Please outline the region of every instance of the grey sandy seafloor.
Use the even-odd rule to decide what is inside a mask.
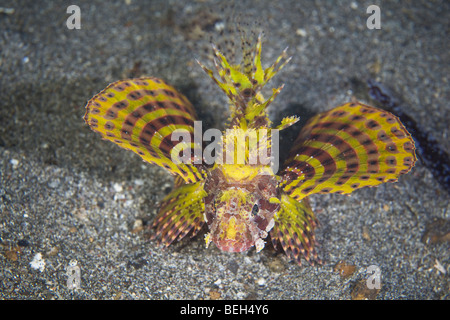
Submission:
[[[356,191],[351,196],[319,195],[310,198],[320,224],[316,234],[323,266],[297,265],[267,245],[259,254],[252,250],[243,254],[223,253],[212,245],[206,250],[202,236],[182,241],[165,249],[145,237],[143,230],[155,216],[160,201],[172,188],[173,179],[164,170],[142,162],[139,157],[102,140],[87,127],[82,119],[86,102],[109,83],[127,77],[145,75],[163,78],[189,97],[206,125],[220,127],[227,117],[226,101],[193,59],[200,57],[195,48],[205,32],[226,14],[220,11],[209,13],[205,8],[214,6],[212,1],[116,1],[75,1],[81,12],[81,29],[69,30],[66,26],[68,2],[62,1],[30,1],[0,2],[0,8],[14,8],[0,13],[0,298],[5,299],[347,299],[356,298],[393,299],[449,299],[449,196],[419,160],[410,174],[401,177],[399,182]],[[293,58],[270,84],[271,88],[285,82],[284,89],[271,106],[271,116],[275,123],[285,116],[297,114],[303,120],[283,137],[286,149],[306,117],[347,102],[354,96],[364,101],[368,94],[353,85],[372,77],[395,89],[408,108],[406,112],[437,138],[443,148],[449,150],[449,58],[448,26],[450,7],[449,1],[378,1],[381,12],[381,30],[371,30],[366,27],[368,1],[244,1],[245,13],[264,23],[263,63],[270,64],[287,45]],[[381,290],[371,291],[362,285],[370,275],[366,269],[374,264],[381,273]],[[68,272],[74,264],[80,273],[80,288],[74,291],[67,287]],[[340,260],[356,268],[346,276],[339,275]],[[209,14],[212,22],[199,18]]]

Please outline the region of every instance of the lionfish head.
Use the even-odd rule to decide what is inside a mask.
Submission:
[[[276,180],[273,176],[265,175],[256,176],[249,183],[241,184],[235,184],[222,180],[223,176],[219,170],[214,170],[205,185],[205,189],[211,189],[204,201],[205,201],[205,219],[211,232],[207,236],[206,240],[207,244],[212,241],[220,250],[231,252],[243,252],[255,245],[257,252],[264,248],[264,240],[274,225],[274,216],[280,207],[279,193]]]

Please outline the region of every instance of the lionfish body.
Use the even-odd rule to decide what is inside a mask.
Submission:
[[[262,250],[269,235],[274,247],[280,245],[287,255],[301,264],[301,256],[312,263],[317,261],[314,232],[317,222],[308,201],[308,195],[320,193],[349,193],[359,188],[397,180],[398,176],[409,171],[416,160],[413,140],[397,118],[388,112],[355,102],[349,103],[313,117],[301,131],[281,169],[273,168],[273,157],[277,157],[277,132],[298,122],[298,117],[285,117],[277,127],[272,127],[266,109],[283,87],[273,89],[270,97],[266,100],[260,92],[266,83],[289,61],[284,51],[270,67],[263,69],[261,62],[261,36],[254,47],[245,47],[241,65],[231,65],[220,51],[214,48],[216,73],[199,63],[204,70],[230,99],[231,112],[229,128],[223,133],[215,146],[215,163],[206,165],[204,155],[208,148],[195,141],[195,112],[189,101],[163,80],[155,78],[132,79],[115,82],[91,99],[86,106],[85,122],[104,138],[138,154],[146,161],[163,167],[177,177],[175,189],[163,200],[160,210],[152,225],[155,230],[154,237],[167,245],[190,234],[194,237],[206,223],[209,230],[205,237],[207,246],[212,242],[222,251],[243,252],[254,246],[258,252]],[[179,129],[191,136],[186,143],[172,137]]]

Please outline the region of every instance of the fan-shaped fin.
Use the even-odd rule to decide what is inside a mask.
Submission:
[[[91,129],[100,134],[105,139],[113,142],[123,148],[131,150],[141,156],[143,160],[163,167],[173,174],[179,174],[187,184],[204,179],[200,167],[193,165],[199,160],[194,157],[195,149],[201,147],[194,144],[194,122],[196,118],[195,112],[189,100],[161,79],[153,78],[141,78],[118,81],[111,84],[88,102],[84,119]],[[191,136],[190,143],[180,145],[180,141],[172,141],[172,133],[178,129],[185,129]],[[188,150],[188,144],[191,151],[191,164],[181,161],[179,157],[180,152]],[[176,154],[178,162],[174,163],[171,154]]]
[[[153,237],[157,239],[162,243],[167,246],[176,240],[180,240],[185,237],[192,230],[191,237],[195,236],[202,227],[204,223],[204,212],[205,208],[203,198],[207,195],[203,188],[202,182],[198,182],[193,184],[185,184],[173,190],[162,202],[159,213],[153,222],[152,227],[157,229]]]
[[[413,166],[416,160],[414,143],[410,135],[398,119],[392,114],[383,110],[358,103],[352,102],[320,114],[312,118],[301,131],[295,143],[285,164],[282,176],[281,186],[287,194],[298,200],[315,193],[348,193],[365,186],[373,186],[386,182],[392,182],[397,180],[399,175],[407,173]]]
[[[283,193],[281,197],[281,204],[280,209],[275,216],[275,224],[270,233],[271,239],[275,249],[279,243],[284,251],[290,258],[295,260],[300,265],[302,256],[312,264],[320,261],[315,250],[315,241],[314,230],[317,225],[317,222],[310,206],[307,198],[297,201],[288,195]]]

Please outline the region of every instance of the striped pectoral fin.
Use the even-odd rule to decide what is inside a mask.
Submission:
[[[280,209],[275,216],[275,224],[270,233],[272,243],[276,249],[279,243],[289,258],[293,259],[300,265],[302,256],[312,264],[320,261],[315,250],[315,241],[314,230],[317,225],[317,221],[309,204],[308,198],[298,201],[283,192],[281,199],[281,204]]]
[[[183,178],[185,182],[190,183],[203,179],[203,173],[194,164],[179,160],[179,152],[189,153],[189,158],[194,159],[193,155],[195,148],[201,148],[193,143],[195,112],[189,100],[161,79],[153,78],[139,78],[119,81],[111,84],[88,102],[84,119],[91,129],[100,134],[103,138],[138,154],[145,161],[163,167],[173,174],[177,174]],[[179,144],[180,140],[172,142],[172,135],[176,129],[183,129],[191,138],[189,144]],[[177,154],[177,161],[172,161],[173,154]]]
[[[151,227],[156,229],[152,239],[157,239],[162,243],[167,246],[176,240],[180,240],[190,233],[193,238],[201,229],[204,224],[204,211],[205,209],[203,199],[206,195],[201,181],[193,184],[185,184],[178,187],[171,192],[161,203],[160,210]]]
[[[416,160],[414,143],[410,135],[399,120],[392,114],[386,111],[358,103],[352,102],[315,116],[307,123],[300,133],[291,151],[282,173],[282,189],[298,201],[310,194],[319,193],[350,193],[359,188],[367,186],[375,186],[384,182],[396,182],[399,176],[410,171]]]

